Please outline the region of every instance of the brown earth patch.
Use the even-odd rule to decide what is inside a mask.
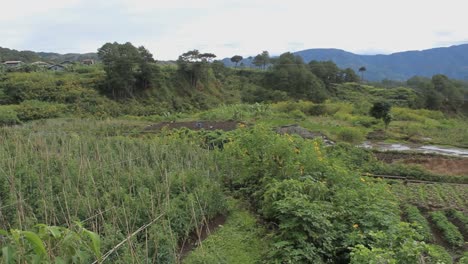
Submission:
[[[145,130],[149,131],[153,130],[158,131],[164,128],[170,129],[174,129],[187,128],[193,130],[202,130],[200,129],[209,130],[220,130],[229,131],[234,130],[242,123],[231,121],[192,121],[190,122],[163,122],[151,125],[146,127]]]
[[[463,176],[468,175],[468,159],[453,159],[437,157],[438,158],[413,158],[402,161],[403,163],[408,164],[415,164],[420,165],[426,169],[436,174],[451,175]]]
[[[397,162],[407,164],[419,165],[427,170],[436,174],[446,175],[463,176],[468,176],[468,158],[446,157],[442,157],[437,155],[427,154],[404,153],[384,152],[377,152],[373,154],[377,157],[376,158],[386,163],[395,163]]]

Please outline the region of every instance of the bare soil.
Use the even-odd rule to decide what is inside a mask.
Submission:
[[[427,170],[434,173],[439,174],[445,175],[464,176],[468,175],[468,158],[445,157],[437,156],[438,155],[406,153],[379,152],[374,154],[378,159],[387,163],[391,163],[400,162],[405,164],[409,164],[420,165]]]
[[[187,128],[193,130],[202,130],[200,129],[209,130],[220,130],[229,131],[234,130],[242,123],[231,121],[192,121],[190,122],[163,122],[151,125],[145,128],[146,131],[158,131],[164,128],[170,129],[174,129]]]

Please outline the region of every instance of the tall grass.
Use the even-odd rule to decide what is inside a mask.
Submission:
[[[103,237],[103,251],[109,249],[131,233],[163,213],[163,218],[146,231],[144,237],[138,236],[128,241],[128,247],[121,247],[118,260],[124,263],[130,259],[152,259],[163,262],[176,262],[179,242],[204,221],[224,211],[224,201],[218,178],[218,171],[208,150],[201,148],[199,139],[195,136],[188,137],[180,134],[171,134],[141,138],[118,136],[118,124],[113,124],[116,133],[109,133],[109,124],[103,125],[96,121],[95,135],[80,133],[90,125],[84,121],[48,121],[48,125],[37,123],[19,128],[0,128],[0,228],[5,229],[17,228],[27,229],[39,222],[49,225],[70,226],[76,221],[82,221],[88,229],[98,233]]]

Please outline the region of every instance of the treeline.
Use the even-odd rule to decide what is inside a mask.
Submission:
[[[298,56],[288,52],[272,59],[267,52],[260,53],[254,60],[260,67],[255,69],[225,67],[224,63],[215,60],[216,55],[192,50],[180,55],[175,64],[165,65],[159,64],[153,55],[145,47],[136,47],[130,43],[107,43],[98,50],[100,63],[90,66],[68,67],[63,72],[25,71],[12,69],[11,72],[0,71],[0,105],[10,105],[7,111],[4,106],[0,111],[0,115],[9,116],[7,123],[65,115],[94,116],[110,116],[133,115],[140,116],[208,109],[221,104],[266,102],[274,102],[290,100],[307,100],[319,103],[329,100],[374,103],[378,101],[387,101],[393,104],[406,107],[434,109],[452,113],[460,113],[466,105],[464,98],[468,91],[466,83],[450,79],[443,75],[436,75],[432,78],[415,77],[405,82],[384,81],[373,85],[381,88],[377,88],[368,83],[363,83],[357,74],[351,69],[341,69],[334,63],[330,61],[323,62],[313,61],[307,64]],[[243,59],[237,55],[231,59],[238,62]]]
[[[193,50],[180,55],[176,63],[178,67],[167,76],[177,89],[189,88],[201,91],[212,85],[223,88],[233,82],[237,82],[238,87],[229,87],[241,91],[241,101],[270,101],[290,99],[302,99],[321,102],[333,96],[333,88],[335,84],[346,82],[358,82],[359,78],[352,69],[341,70],[332,61],[324,62],[313,61],[306,65],[301,58],[288,52],[275,59],[270,58],[267,52],[258,55],[255,61],[266,71],[262,72],[248,69],[233,70],[224,66],[220,61],[213,61],[217,56],[211,53],[201,53],[197,50]],[[156,90],[165,85],[160,82],[165,77],[161,76],[162,68],[156,65],[151,53],[143,47],[135,47],[130,43],[121,44],[115,43],[108,43],[99,49],[99,55],[106,73],[106,78],[103,83],[103,92],[117,99],[121,99],[138,96],[138,94],[152,88]],[[241,89],[247,86],[251,89],[247,91]],[[232,60],[236,60],[241,56],[234,56]],[[265,95],[270,92],[272,96]]]
[[[77,53],[61,54],[49,52],[20,51],[12,49],[4,48],[0,47],[0,64],[6,61],[20,61],[24,63],[31,63],[39,61],[52,62],[59,63],[65,61],[80,61],[86,59],[91,59],[95,60],[98,59],[96,53],[92,53],[80,54]]]
[[[5,48],[0,47],[0,63],[6,61],[15,61],[32,62],[40,60],[40,56],[38,56],[35,52],[31,51],[19,51],[11,49]]]

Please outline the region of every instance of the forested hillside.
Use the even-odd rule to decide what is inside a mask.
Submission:
[[[387,55],[360,55],[337,49],[311,49],[294,52],[294,54],[299,56],[307,63],[314,60],[319,61],[332,61],[342,68],[350,68],[357,71],[363,66],[367,69],[365,76],[367,80],[376,81],[380,81],[385,79],[403,81],[417,75],[418,76],[430,77],[436,74],[443,74],[451,78],[457,79],[468,80],[468,44],[453,46],[446,48],[437,48],[419,51],[408,51],[395,53]],[[254,62],[255,56],[243,59],[240,63],[247,67],[256,67]],[[222,61],[228,66],[234,67],[236,65],[227,58]]]

